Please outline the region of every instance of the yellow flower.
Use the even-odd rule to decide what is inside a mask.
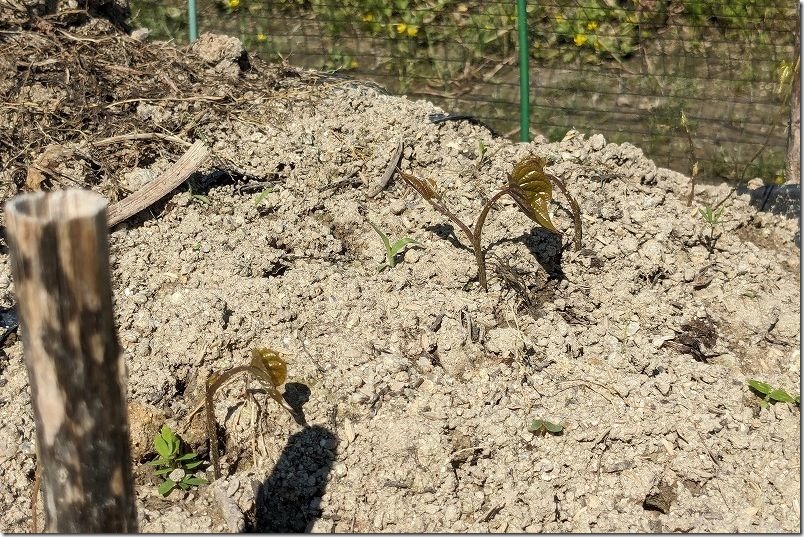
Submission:
[[[371,22],[375,19],[373,14],[371,13],[368,13],[364,14],[362,19],[366,22]]]
[[[240,4],[240,0],[228,0],[228,4],[230,9],[234,9],[238,8]]]
[[[405,23],[399,23],[397,24],[396,25],[396,31],[401,34],[406,32],[407,26]]]
[[[359,65],[357,61],[358,60],[352,59],[349,63],[349,68],[354,69],[356,69]]]
[[[574,43],[579,47],[586,43],[587,39],[588,39],[586,35],[582,34],[576,34],[575,38],[574,39]]]
[[[556,21],[558,22],[562,22],[566,20],[564,16],[560,14],[559,14],[555,16]]]
[[[258,42],[263,42],[267,41],[268,37],[262,32],[261,32],[256,35],[256,38]]]
[[[417,35],[418,33],[418,27],[416,26],[412,26],[412,25],[407,27],[407,34],[409,37],[413,37]]]
[[[592,31],[596,30],[598,27],[598,23],[595,21],[591,21],[587,23],[586,28],[587,30]]]

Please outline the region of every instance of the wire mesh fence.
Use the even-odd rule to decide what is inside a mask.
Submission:
[[[784,169],[790,90],[797,63],[798,18],[795,2],[772,0],[742,0],[715,2],[700,0],[552,0],[528,3],[526,11],[530,73],[530,136],[541,134],[551,140],[560,139],[569,129],[604,134],[609,141],[634,143],[658,164],[689,173],[694,155],[701,178],[735,180],[760,176],[768,182],[781,179]],[[451,112],[471,114],[507,137],[519,136],[519,87],[516,1],[470,0],[198,0],[198,31],[213,31],[238,36],[249,49],[268,59],[284,59],[293,65],[340,72],[353,77],[375,81],[394,93],[429,99]],[[133,0],[137,21],[161,36],[186,41],[186,10],[181,0]]]

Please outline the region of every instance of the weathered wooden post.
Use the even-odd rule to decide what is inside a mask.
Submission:
[[[38,460],[45,496],[46,532],[137,532],[125,394],[126,373],[114,326],[108,256],[108,234],[105,199],[89,191],[67,190],[61,192],[26,194],[14,198],[6,204],[5,216],[13,277],[20,315],[24,355],[30,383],[36,426]]]

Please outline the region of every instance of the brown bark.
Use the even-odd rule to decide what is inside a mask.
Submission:
[[[104,198],[87,191],[67,190],[48,194],[39,193],[17,196],[6,205],[5,214],[12,269],[20,314],[22,339],[36,425],[37,450],[45,498],[46,532],[134,532],[137,528],[129,444],[128,422],[125,401],[125,369],[113,321],[112,298],[108,261],[108,233]]]

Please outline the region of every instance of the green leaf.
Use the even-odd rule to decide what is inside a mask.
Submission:
[[[158,486],[158,491],[162,496],[166,496],[178,485],[174,481],[170,479],[166,479],[163,483]]]
[[[195,458],[199,455],[196,453],[192,452],[181,456],[175,459],[177,462],[190,460]]]
[[[185,463],[183,463],[183,468],[186,470],[190,470],[198,467],[203,464],[204,461],[193,461]]]
[[[554,233],[560,233],[549,218],[548,205],[552,198],[552,182],[544,171],[545,161],[540,157],[531,156],[524,159],[516,164],[509,178],[509,192],[514,201],[527,216],[542,227]]]
[[[415,239],[409,238],[398,239],[391,247],[390,250],[390,257],[393,258],[397,256],[404,248],[410,244],[420,245]]]
[[[168,442],[164,439],[162,435],[157,435],[154,439],[154,446],[157,452],[161,457],[166,459],[169,458],[172,453],[172,449]]]
[[[791,403],[794,402],[794,398],[790,395],[783,389],[779,388],[774,390],[768,394],[769,398],[775,401],[787,403]]]
[[[267,198],[268,194],[272,192],[273,191],[273,187],[267,187],[256,197],[254,201],[254,205],[257,206],[263,201]]]
[[[552,434],[559,434],[564,430],[562,425],[553,423],[546,420],[535,419],[528,428],[529,431],[533,433],[543,435],[547,432],[550,432]]]
[[[157,466],[161,466],[170,465],[172,462],[168,459],[160,456],[156,459],[146,463],[149,465]]]
[[[190,485],[186,484],[183,479],[182,481],[178,483],[178,486],[183,490],[188,490],[190,487]]]
[[[543,423],[548,432],[555,434],[561,433],[563,430],[563,426],[559,424],[557,424],[544,420],[543,419]]]
[[[154,471],[154,475],[158,476],[169,474],[175,469],[172,468],[165,468]]]
[[[772,391],[772,387],[766,383],[751,379],[747,381],[748,386],[763,395],[767,395]]]
[[[205,479],[198,477],[194,475],[187,475],[182,481],[187,484],[196,486],[208,484],[209,482]]]
[[[380,237],[384,245],[387,254],[390,250],[390,242],[388,236],[373,223],[369,220],[367,220],[371,226],[377,233]]]

